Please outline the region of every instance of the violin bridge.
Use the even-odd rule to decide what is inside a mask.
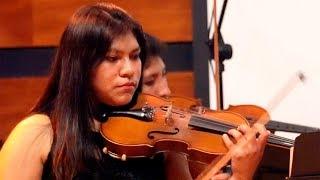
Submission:
[[[169,105],[165,115],[165,120],[167,124],[170,124],[170,120],[172,119],[172,105],[173,104]]]

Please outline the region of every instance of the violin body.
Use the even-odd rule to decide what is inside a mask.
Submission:
[[[270,120],[270,117],[267,111],[261,107],[254,105],[237,105],[235,106],[231,105],[225,110],[230,111],[237,113],[238,113],[245,117],[248,122],[252,125],[259,120],[265,121]],[[261,119],[262,118],[264,119]]]
[[[152,95],[141,94],[134,108],[142,108],[147,107],[152,109],[153,113],[151,120],[147,121],[130,117],[108,117],[107,121],[101,125],[101,134],[106,140],[107,153],[114,157],[124,159],[128,158],[149,157],[161,152],[172,151],[183,153],[187,155],[192,160],[208,163],[218,156],[226,153],[228,150],[225,146],[220,133],[213,133],[213,129],[203,129],[203,124],[215,122],[233,127],[237,127],[239,124],[248,123],[244,118],[236,113],[228,112],[215,112],[209,115],[203,114],[200,116],[173,105],[172,101]]]
[[[105,139],[105,147],[103,151],[111,156],[124,160],[130,158],[151,157],[158,153],[171,151],[185,154],[188,156],[188,160],[198,167],[191,165],[191,172],[198,169],[199,170],[218,156],[222,155],[228,152],[221,135],[223,133],[227,133],[228,129],[236,128],[243,123],[249,125],[247,119],[251,119],[253,123],[262,115],[256,112],[265,113],[265,110],[257,106],[248,105],[238,106],[230,106],[229,111],[216,111],[201,107],[197,101],[193,101],[187,100],[188,103],[183,103],[183,98],[177,97],[172,101],[168,98],[162,98],[147,94],[140,94],[135,105],[132,109],[144,109],[149,112],[138,112],[138,114],[148,114],[148,116],[136,116],[134,117],[125,115],[117,116],[107,116],[101,126],[101,134]],[[289,149],[295,141],[270,134],[268,141],[268,145]],[[179,100],[185,106],[181,107],[175,106]],[[140,117],[148,117],[147,119]],[[194,108],[198,109],[195,112]],[[269,117],[269,115],[263,117]]]
[[[201,100],[199,99],[192,98],[188,97],[181,96],[177,96],[171,95],[173,96],[169,96],[164,99],[166,99],[170,101],[174,106],[185,109],[186,110],[190,110],[194,108],[194,107],[198,107],[202,106]]]

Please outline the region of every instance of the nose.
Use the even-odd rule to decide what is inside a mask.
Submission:
[[[134,67],[133,60],[132,62],[129,58],[125,58],[124,57],[123,62],[120,72],[120,76],[123,77],[132,77],[134,73],[134,69],[133,65]]]
[[[158,94],[160,95],[158,96],[165,97],[169,96],[171,95],[171,91],[168,85],[167,79],[165,77],[162,82],[160,87],[162,87],[157,90],[159,90]]]

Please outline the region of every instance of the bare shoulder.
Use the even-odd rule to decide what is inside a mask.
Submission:
[[[52,141],[53,137],[53,133],[50,119],[47,115],[41,114],[35,114],[30,116],[29,116],[24,119],[19,123],[17,125],[11,133],[7,139],[8,143],[13,142],[18,142],[32,149],[32,147],[37,147],[38,153],[43,152],[45,156],[40,158],[46,158],[46,157],[45,153],[50,151]]]
[[[18,125],[21,124],[31,124],[46,125],[50,124],[50,119],[47,115],[43,114],[34,114],[29,116],[28,116],[19,123]]]
[[[7,173],[10,174],[13,169],[17,170],[16,166],[17,167],[21,167],[20,171],[25,173],[21,173],[27,176],[32,174],[32,177],[41,175],[43,165],[50,151],[53,137],[53,133],[51,123],[49,117],[45,115],[41,114],[36,114],[28,117],[21,121],[13,130],[5,142],[0,152],[0,180],[1,178],[1,174],[3,175]],[[11,174],[9,179],[11,179]]]
[[[34,114],[24,119],[19,123],[17,125],[11,133],[8,139],[9,140],[12,138],[17,140],[17,138],[23,138],[25,142],[26,140],[30,140],[29,143],[34,143],[38,141],[43,141],[47,142],[48,141],[52,141],[53,134],[52,129],[51,122],[48,116],[47,116],[43,114]]]

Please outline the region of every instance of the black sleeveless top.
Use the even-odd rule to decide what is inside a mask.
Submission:
[[[86,162],[86,169],[76,175],[73,179],[76,180],[99,180],[103,179],[120,180],[161,180],[165,179],[164,164],[164,159],[163,154],[157,154],[153,159],[148,158],[128,159],[127,161],[123,161],[113,158],[108,155],[103,155],[103,158],[99,162],[95,161],[90,161]],[[44,166],[42,178],[44,180],[48,180],[52,179],[52,157],[50,152]],[[94,141],[98,143],[97,145],[102,149],[103,145],[103,139],[99,133],[93,133]]]

